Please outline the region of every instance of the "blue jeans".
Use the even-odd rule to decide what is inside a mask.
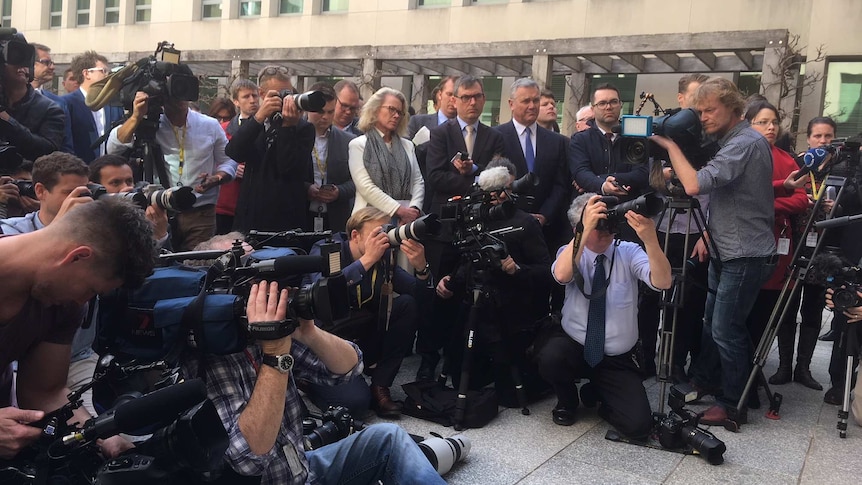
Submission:
[[[446,484],[408,433],[398,426],[390,423],[373,425],[340,441],[306,453],[311,472],[319,483],[332,484],[376,484],[379,479],[384,484]]]
[[[721,387],[723,394],[717,401],[726,408],[735,408],[743,392],[752,368],[752,347],[746,321],[761,287],[770,278],[776,263],[769,257],[735,259],[722,262],[720,271],[713,261],[709,267],[709,288],[716,291],[708,294],[705,310],[701,352],[694,366],[692,377],[695,383],[702,387]]]

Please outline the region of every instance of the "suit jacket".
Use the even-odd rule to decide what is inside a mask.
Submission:
[[[298,125],[290,127],[272,127],[268,130],[252,117],[243,123],[232,137],[225,150],[226,154],[237,162],[246,164],[234,221],[234,230],[246,232],[250,230],[271,231],[281,231],[301,228],[306,229],[307,197],[305,187],[305,181],[311,179],[312,149],[314,141],[314,127],[306,121],[300,120]]]
[[[632,189],[627,198],[634,198],[649,190],[649,169],[648,164],[632,165],[623,162],[622,151],[622,137],[618,136],[610,148],[607,139],[595,125],[588,129],[572,135],[569,153],[569,168],[573,177],[580,187],[586,191],[601,194],[601,187],[608,175],[613,175],[621,185],[629,185]]]
[[[534,168],[533,172],[539,177],[539,183],[532,193],[534,197],[532,203],[523,208],[528,212],[542,214],[549,225],[558,221],[565,213],[571,186],[567,172],[567,152],[568,138],[543,128],[537,125],[534,143],[536,150]],[[524,176],[527,172],[527,164],[514,123],[511,121],[493,128],[502,135],[505,149],[504,154],[515,166],[517,170],[516,179]]]
[[[457,195],[464,195],[471,192],[474,179],[494,156],[505,152],[502,136],[498,132],[479,122],[474,145],[474,150],[471,156],[478,170],[468,175],[461,175],[450,161],[459,152],[466,154],[467,148],[457,118],[431,129],[431,137],[428,144],[427,163],[427,169],[428,177],[434,190],[431,209],[435,213],[450,198]]]
[[[419,130],[424,126],[430,130],[438,126],[438,115],[435,111],[434,113],[424,114],[419,114],[411,117],[408,123],[408,139],[412,139]]]
[[[64,101],[62,97],[49,91],[42,89],[37,91],[50,100],[54,102],[63,110],[65,118],[64,122],[64,134],[62,151],[69,153],[74,154],[74,149],[72,141],[71,128],[71,124],[65,121],[69,119],[69,111],[65,101]]]
[[[70,126],[73,148],[76,155],[88,164],[99,156],[99,150],[90,147],[105,133],[98,133],[93,115],[93,111],[86,106],[83,93],[78,89],[62,97],[66,104],[69,114],[67,122]],[[109,133],[114,122],[122,120],[124,112],[120,106],[104,106],[105,119],[104,128],[106,133]]]
[[[333,202],[327,204],[327,210],[330,226],[323,229],[331,229],[334,233],[344,231],[348,219],[352,212],[356,189],[350,174],[348,163],[349,157],[349,143],[355,136],[351,133],[339,129],[333,126],[329,130],[327,138],[326,183],[335,185],[338,189],[338,198]],[[314,165],[309,173],[311,177],[305,182],[306,190],[313,183]],[[316,162],[312,158],[312,164]]]

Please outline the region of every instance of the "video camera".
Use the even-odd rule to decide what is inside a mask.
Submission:
[[[829,248],[814,257],[805,276],[805,282],[818,285],[833,289],[832,301],[836,311],[844,311],[850,308],[862,306],[862,302],[857,295],[857,291],[862,291],[862,282],[860,278],[862,270],[859,266],[848,263],[840,254],[838,248]]]
[[[675,387],[671,387],[668,399],[668,404],[671,410],[666,416],[660,418],[657,423],[657,427],[659,442],[663,447],[670,449],[685,449],[703,456],[709,464],[716,465],[723,463],[723,455],[726,450],[726,445],[712,433],[699,427],[699,415],[684,408],[686,401],[685,394]]]
[[[635,165],[647,163],[651,157],[655,159],[668,160],[668,153],[647,139],[653,135],[664,136],[674,141],[695,169],[701,168],[717,151],[718,146],[713,143],[703,145],[702,128],[698,113],[694,109],[688,108],[672,111],[661,117],[629,115],[622,116],[620,132],[623,138],[623,160],[627,163]]]
[[[181,101],[196,101],[199,97],[199,81],[186,64],[180,64],[180,51],[175,49],[173,43],[163,41],[158,44],[153,55],[139,60],[135,65],[137,69],[134,73],[124,79],[119,92],[122,105],[127,110],[132,110],[136,93],[143,90],[148,96],[148,103],[149,113],[155,113],[157,119],[166,98],[170,97]]]

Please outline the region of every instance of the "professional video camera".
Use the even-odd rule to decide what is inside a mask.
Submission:
[[[7,64],[29,68],[29,77],[28,82],[33,81],[33,75],[36,52],[34,47],[28,43],[23,34],[19,34],[15,28],[0,28],[0,80],[5,76],[3,68]],[[5,111],[8,106],[8,102],[2,89],[0,89],[0,111]]]
[[[712,465],[718,465],[723,463],[723,454],[726,450],[726,445],[712,433],[698,426],[700,415],[684,408],[686,402],[684,394],[675,387],[671,387],[668,399],[668,404],[671,410],[667,415],[658,421],[657,429],[659,442],[663,447],[671,449],[686,449],[701,455]]]
[[[303,442],[305,451],[314,450],[338,441],[365,428],[366,425],[362,422],[354,419],[347,408],[340,406],[331,406],[321,415],[313,415],[303,421],[303,431],[304,435]],[[317,425],[318,420],[321,424]]]
[[[809,283],[827,287],[833,289],[832,300],[836,311],[844,311],[852,307],[862,306],[862,302],[856,292],[862,290],[862,282],[860,278],[862,274],[862,269],[857,265],[850,264],[840,256],[840,251],[835,248],[829,248],[814,257],[807,271],[805,281]]]
[[[170,97],[181,101],[196,101],[199,96],[199,81],[193,74],[188,66],[180,63],[180,51],[175,49],[173,44],[166,41],[161,41],[153,54],[134,63],[137,68],[134,73],[125,78],[120,89],[120,100],[125,109],[132,110],[136,93],[143,90],[148,96],[148,104],[149,114],[155,114],[156,121],[166,98]]]
[[[664,136],[671,139],[675,142],[692,165],[697,169],[703,166],[717,151],[717,145],[713,144],[703,145],[702,128],[698,113],[694,110],[690,108],[669,112],[665,115],[655,118],[649,116],[623,115],[620,131],[623,137],[623,160],[631,164],[640,164],[647,163],[650,157],[667,161],[668,157],[666,152],[647,139],[649,136],[656,135]]]
[[[626,212],[631,210],[638,214],[648,217],[652,217],[660,213],[664,205],[663,201],[653,193],[649,193],[634,199],[620,203],[618,197],[612,196],[602,196],[600,200],[607,205],[607,219],[600,219],[596,227],[598,230],[605,230],[612,233],[618,233],[619,225],[626,223],[625,216]]]

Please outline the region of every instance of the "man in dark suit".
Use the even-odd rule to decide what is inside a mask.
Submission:
[[[361,136],[363,133],[357,126],[361,105],[359,89],[355,83],[347,79],[343,79],[335,84],[334,88],[337,100],[335,114],[333,118],[333,126],[356,136]]]
[[[315,128],[315,142],[312,151],[312,171],[308,174],[313,176],[306,181],[309,202],[308,211],[308,226],[314,230],[331,230],[335,233],[343,230],[351,214],[354,202],[355,186],[348,169],[348,144],[355,136],[348,132],[332,128],[332,122],[337,102],[334,89],[327,83],[316,83],[310,90],[322,92],[327,102],[321,113],[309,112],[306,117]]]
[[[293,90],[288,69],[280,66],[267,66],[261,70],[258,79],[261,95],[260,107],[254,115],[241,125],[226,147],[226,154],[239,163],[245,163],[244,179],[237,204],[233,229],[245,232],[250,230],[271,231],[281,231],[305,228],[308,201],[304,184],[311,178],[312,150],[314,143],[314,126],[301,119],[301,113],[289,99],[284,102],[277,94],[284,89]],[[276,113],[282,113],[280,122],[272,117]]]
[[[427,159],[428,178],[434,188],[431,210],[436,212],[451,197],[469,193],[475,178],[493,157],[504,153],[503,136],[478,120],[486,103],[483,86],[480,80],[471,76],[462,76],[455,85],[455,92],[457,117],[431,130]],[[459,152],[464,158],[455,157]]]
[[[55,94],[45,87],[50,87],[55,75],[55,64],[51,56],[51,49],[43,44],[31,43],[34,48],[36,55],[34,60],[33,77],[31,84],[33,88],[45,97],[57,104],[63,110],[66,120],[69,116],[68,109],[65,102],[62,97]],[[70,125],[64,121],[65,131],[62,150],[68,153],[74,153],[72,142]]]
[[[71,67],[80,86],[78,90],[63,96],[69,115],[66,122],[70,127],[74,153],[88,164],[98,157],[104,154],[104,144],[92,147],[105,133],[109,133],[111,128],[114,123],[123,119],[123,109],[118,106],[106,106],[97,111],[92,111],[85,103],[87,92],[92,84],[105,78],[109,72],[107,59],[93,51],[88,51],[72,59]]]
[[[454,93],[454,86],[458,79],[458,76],[445,76],[432,91],[436,112],[411,116],[408,125],[408,138],[412,139],[424,127],[430,130],[454,118],[457,114]],[[433,190],[427,175],[427,153],[429,141],[416,146],[416,155],[419,166],[426,185],[426,193],[431,194]],[[422,209],[426,213],[430,211],[432,197],[425,197]]]

